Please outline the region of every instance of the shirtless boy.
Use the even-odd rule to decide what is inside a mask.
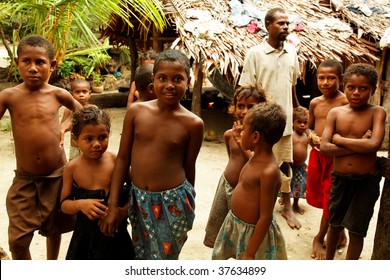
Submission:
[[[61,233],[73,230],[75,216],[65,215],[59,211],[60,207],[59,202],[62,183],[62,174],[66,159],[64,150],[60,143],[60,126],[58,109],[63,105],[72,110],[81,108],[80,104],[74,99],[68,91],[48,84],[46,80],[56,64],[53,47],[45,38],[37,35],[31,35],[24,38],[18,45],[16,63],[23,82],[17,86],[3,90],[0,94],[0,119],[8,109],[11,117],[12,131],[15,145],[16,163],[15,178],[7,194],[6,205],[9,218],[9,227],[8,231],[9,247],[13,259],[32,259],[29,249],[35,230],[47,238],[47,259],[57,259],[61,240]]]
[[[377,152],[380,148],[384,138],[386,113],[383,107],[370,104],[369,99],[375,93],[378,76],[376,69],[368,64],[361,63],[350,65],[346,70],[343,77],[344,91],[349,104],[334,108],[329,111],[321,142],[320,149],[325,155],[333,156],[332,186],[329,201],[329,226],[326,243],[326,259],[333,260],[341,233],[345,227],[349,232],[349,242],[346,259],[356,260],[360,257],[364,241],[373,212],[375,203],[379,196],[379,184],[381,177],[377,169]]]
[[[318,259],[325,259],[325,247],[324,249],[325,238],[328,228],[329,213],[328,212],[328,205],[331,182],[331,172],[333,168],[333,157],[325,155],[319,151],[319,147],[322,135],[329,110],[335,107],[348,104],[348,101],[343,93],[339,89],[343,71],[341,63],[333,59],[329,59],[322,62],[317,69],[317,81],[318,87],[322,95],[311,100],[309,107],[309,122],[308,127],[310,130],[309,137],[309,143],[312,147],[309,158],[308,165],[308,170],[306,190],[306,199],[308,204],[317,208],[324,209],[321,218],[319,230],[313,240],[312,247],[311,258]],[[340,242],[340,246],[345,245],[347,241],[344,230]]]
[[[272,146],[282,138],[287,116],[279,104],[260,103],[249,110],[244,118],[241,142],[243,149],[254,151],[253,155],[241,170],[238,183],[233,192],[231,204],[231,209],[225,219],[216,239],[211,259],[220,260],[232,258],[239,259],[287,259],[285,241],[276,220],[273,216],[274,207],[282,182],[278,163],[273,153]]]
[[[130,106],[126,112],[118,155],[113,174],[111,188],[111,195],[108,202],[108,215],[102,218],[100,227],[103,233],[110,235],[114,234],[119,225],[118,212],[118,199],[119,193],[130,169],[131,178],[130,203],[129,215],[132,227],[132,237],[137,259],[178,259],[181,250],[187,238],[187,233],[192,227],[194,218],[195,176],[195,164],[203,139],[203,122],[198,116],[187,110],[180,104],[180,100],[184,95],[190,81],[190,64],[186,55],[176,50],[167,50],[160,53],[155,62],[153,73],[153,86],[157,99],[149,101],[136,103]]]

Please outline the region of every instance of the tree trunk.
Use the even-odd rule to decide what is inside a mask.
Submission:
[[[201,98],[203,79],[203,73],[202,64],[201,62],[196,65],[195,76],[195,80],[192,97],[192,103],[191,110],[192,112],[200,117],[201,115]]]
[[[8,73],[7,80],[8,82],[11,81],[12,76],[14,72],[14,56],[12,51],[10,47],[9,48],[9,43],[7,39],[5,37],[4,31],[2,27],[0,25],[0,36],[4,46],[6,48],[9,58],[11,59],[10,66]]]
[[[378,215],[377,224],[374,240],[374,245],[371,260],[390,260],[390,196],[390,159],[382,157],[379,160],[379,166],[381,173],[385,178],[385,182],[383,188],[380,202],[380,206]]]

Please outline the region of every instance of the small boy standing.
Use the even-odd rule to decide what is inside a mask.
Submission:
[[[329,226],[326,243],[326,259],[333,259],[337,248],[341,232],[347,227],[349,233],[349,242],[346,259],[355,260],[359,259],[363,246],[364,241],[373,212],[375,203],[379,196],[379,184],[381,177],[377,169],[377,152],[380,148],[384,138],[386,113],[384,108],[369,103],[369,98],[375,93],[378,76],[376,69],[368,63],[351,64],[346,70],[343,77],[344,91],[349,104],[334,108],[329,111],[321,142],[320,149],[323,154],[333,156],[334,167],[332,174],[332,184],[329,201]]]
[[[304,214],[304,210],[299,205],[299,199],[305,194],[306,190],[307,168],[306,160],[308,153],[308,141],[306,132],[308,125],[308,110],[304,107],[301,106],[293,109],[293,159],[292,168],[293,174],[291,184],[291,190],[293,198],[293,204],[292,206],[294,211],[302,215]]]
[[[71,84],[71,93],[72,95],[83,107],[88,104],[91,96],[91,88],[90,84],[87,80],[79,79],[75,79]],[[81,154],[80,150],[77,146],[77,145],[73,139],[73,137],[70,137],[71,141],[70,149],[69,154],[69,160],[73,159]],[[72,111],[68,109],[65,109],[63,115],[61,123],[63,123],[69,118],[71,117]]]
[[[287,253],[284,238],[276,221],[273,216],[274,207],[281,185],[281,176],[278,164],[272,151],[273,145],[279,141],[283,134],[287,118],[285,113],[278,104],[260,103],[249,110],[244,118],[241,142],[243,149],[254,151],[253,155],[245,165],[240,174],[239,181],[233,192],[230,210],[217,236],[212,256],[213,260],[220,260],[232,258],[239,259],[287,259]]]
[[[59,251],[62,233],[73,230],[75,219],[75,215],[66,215],[60,211],[60,196],[62,185],[62,176],[66,158],[64,150],[61,144],[61,131],[58,111],[61,106],[65,106],[72,111],[82,107],[66,90],[50,85],[46,81],[57,62],[54,59],[54,51],[51,43],[41,36],[37,35],[31,35],[24,38],[18,45],[16,63],[23,82],[17,86],[3,90],[0,94],[0,119],[8,109],[10,114],[15,147],[16,161],[15,177],[7,195],[6,204],[9,221],[8,235],[9,247],[13,259],[32,259],[29,249],[35,230],[47,238],[47,259],[57,259]]]
[[[119,193],[126,179],[130,169],[131,182],[129,215],[132,228],[132,237],[137,259],[177,259],[187,238],[187,233],[192,227],[194,218],[195,176],[195,164],[203,139],[203,120],[183,107],[180,102],[190,82],[190,64],[186,55],[176,50],[167,50],[160,53],[155,62],[153,73],[153,86],[157,99],[149,101],[136,103],[130,106],[126,112],[118,155],[113,173],[107,216],[101,218],[100,228],[104,234],[111,236],[117,231],[120,220],[118,205]]]

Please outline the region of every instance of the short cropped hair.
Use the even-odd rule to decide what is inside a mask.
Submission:
[[[354,64],[351,64],[346,70],[343,76],[343,82],[345,86],[347,81],[352,75],[354,75],[358,76],[362,75],[366,77],[369,81],[372,87],[376,87],[377,85],[378,79],[378,75],[377,71],[375,67],[369,64],[365,63],[358,63]]]
[[[341,63],[338,60],[334,59],[326,59],[319,64],[318,69],[322,67],[332,67],[336,68],[337,74],[341,77],[343,73],[343,67]]]
[[[286,13],[284,9],[277,7],[275,8],[273,8],[269,10],[268,11],[265,16],[264,21],[265,23],[270,22],[268,23],[273,23],[274,19],[275,21],[275,16],[277,12],[283,13],[284,14]]]
[[[108,133],[110,133],[111,124],[110,117],[107,111],[103,110],[99,108],[95,105],[87,105],[80,109],[81,110],[76,110],[73,115],[71,133],[77,138],[79,137],[83,128],[87,125],[98,125],[102,124],[106,126]]]
[[[19,56],[21,51],[27,46],[41,47],[45,49],[47,53],[49,59],[52,61],[54,60],[55,53],[54,49],[52,45],[47,39],[40,35],[28,35],[22,39],[18,45],[17,50],[17,55]]]
[[[182,63],[185,67],[186,73],[189,78],[190,76],[190,62],[188,58],[183,52],[173,49],[169,49],[161,52],[158,56],[154,64],[153,73],[154,75],[157,71],[158,67],[159,67],[161,62],[167,61],[172,62],[177,62]]]
[[[152,83],[153,75],[153,65],[151,64],[144,64],[137,67],[134,80],[136,88],[139,92],[145,92],[150,83]]]
[[[71,85],[71,91],[75,90],[74,89],[75,84],[76,85],[83,84],[87,85],[90,90],[90,82],[86,80],[82,79],[74,79],[76,80],[72,81],[70,85]]]
[[[283,135],[286,124],[287,117],[284,111],[281,106],[275,103],[266,102],[257,104],[250,109],[246,117],[250,117],[251,119],[250,126],[251,124],[251,132],[258,131],[264,138],[264,139],[268,144],[273,145],[279,141]]]

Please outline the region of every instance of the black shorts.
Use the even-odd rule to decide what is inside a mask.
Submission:
[[[374,212],[374,207],[380,193],[380,189],[379,185],[381,178],[381,174],[367,175],[344,174],[333,171],[332,174],[332,183],[329,202],[329,224],[332,226],[341,226],[348,229],[351,232],[364,237],[366,236],[369,224]]]

